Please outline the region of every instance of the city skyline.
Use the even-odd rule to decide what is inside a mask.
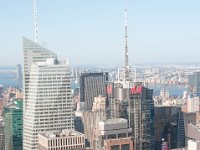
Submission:
[[[100,2],[81,1],[75,2],[68,2],[62,1],[58,2],[52,2],[42,1],[38,1],[39,33],[39,43],[58,53],[58,56],[69,59],[71,65],[86,64],[119,64],[123,65],[124,45],[124,1],[117,1],[112,0],[108,2],[104,0]],[[200,16],[200,10],[198,10],[200,3],[196,0],[192,0],[189,2],[179,0],[175,2],[171,0],[164,2],[160,2],[156,0],[150,2],[146,1],[136,1],[128,1],[128,40],[130,64],[145,63],[198,63],[198,43],[200,31],[198,27],[200,23],[197,18]],[[34,40],[33,1],[22,1],[18,2],[12,2],[11,6],[9,2],[1,2],[2,9],[0,15],[4,19],[0,20],[2,28],[0,29],[2,36],[0,36],[2,52],[0,62],[1,65],[14,65],[22,62],[22,48],[21,44],[23,35],[24,36]]]

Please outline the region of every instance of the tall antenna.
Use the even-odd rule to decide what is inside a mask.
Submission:
[[[128,33],[127,28],[128,30],[127,19],[127,10],[125,5],[125,65],[124,63],[125,67],[124,65],[125,69],[124,67],[124,73],[125,75],[124,80],[127,81],[129,80],[129,72],[128,57]]]
[[[37,9],[37,0],[33,0],[34,8],[34,20],[35,34],[35,42],[38,43],[38,22]]]

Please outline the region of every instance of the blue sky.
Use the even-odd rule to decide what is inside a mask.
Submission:
[[[72,65],[85,64],[123,64],[124,40],[124,0],[77,0],[73,1],[65,0],[53,1],[43,0],[39,0],[38,5],[39,29],[39,43],[56,52],[62,58],[67,58]],[[198,0],[128,0],[128,32],[129,58],[131,64],[146,63],[200,63],[200,1]],[[16,1],[10,0],[1,0],[0,5],[0,64],[5,66],[14,65],[18,63],[22,63],[22,35],[34,41],[33,4],[32,0],[20,0]]]

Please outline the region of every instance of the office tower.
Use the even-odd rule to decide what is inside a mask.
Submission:
[[[117,149],[126,150],[133,150],[133,141],[131,137],[128,136],[132,133],[132,129],[128,127],[128,122],[126,119],[120,118],[116,118],[114,119],[108,119],[103,121],[99,121],[96,127],[95,127],[94,143],[93,148],[91,149],[98,150],[113,150]]]
[[[184,117],[183,112],[180,112],[178,115],[178,125],[177,129],[178,127],[177,132],[177,148],[184,148],[185,146],[185,132]]]
[[[22,72],[21,65],[19,63],[16,68],[16,79],[18,80],[22,80]]]
[[[161,148],[161,139],[165,139],[163,140],[168,143],[170,149],[175,148],[183,148],[185,145],[185,126],[183,113],[181,111],[181,107],[169,106],[163,106],[161,107],[155,107],[154,112],[155,110],[155,124],[154,122],[155,128],[155,132],[156,146],[156,150],[162,149]]]
[[[15,100],[14,103],[4,107],[4,112],[5,124],[4,128],[5,136],[5,149],[8,150],[22,150],[22,142],[23,124],[23,119],[22,115],[23,115],[22,105],[22,101],[20,100]]]
[[[23,84],[24,92],[24,98],[23,113],[26,113],[27,96],[28,92],[29,81],[31,69],[31,64],[37,62],[44,62],[49,58],[57,58],[57,55],[51,51],[36,43],[24,37],[23,40],[23,50],[24,64],[23,68],[24,74],[23,72],[24,78],[24,86]]]
[[[194,94],[198,94],[196,95],[200,96],[200,72],[194,72],[193,74],[188,76],[188,90]]]
[[[150,89],[143,86],[142,83],[138,82],[134,82],[130,84],[130,91],[129,110],[129,119],[130,127],[131,127],[133,131],[134,145],[134,149],[137,150],[147,150],[154,149],[153,147],[154,133],[154,111],[153,94],[153,90]]]
[[[23,139],[23,150],[33,150],[38,149],[38,133],[48,131],[67,129],[71,129],[74,127],[73,120],[73,107],[71,95],[70,78],[70,69],[68,64],[64,61],[61,62],[56,59],[56,54],[31,41],[24,38],[24,77],[25,81],[24,86],[24,94],[25,98],[23,110],[24,110],[23,115],[24,126]]]
[[[112,83],[110,82],[107,83],[107,89],[106,87],[108,101],[109,105],[109,114],[110,118],[121,118],[128,119],[128,112],[127,112],[129,97],[129,82],[120,81],[116,81]]]
[[[129,125],[133,130],[132,136],[134,137],[134,149],[153,149],[154,147],[154,111],[153,94],[153,90],[147,88],[143,86],[144,85],[140,82],[125,81],[116,81],[113,83],[107,83],[107,95],[110,107],[108,108],[110,108],[109,115],[110,113],[110,118],[121,118],[128,119],[129,121]]]
[[[1,119],[1,117],[3,113],[4,104],[5,102],[4,101],[0,101],[0,119]],[[1,120],[0,120],[0,121],[1,121]]]
[[[100,121],[106,120],[106,114],[104,110],[102,111],[103,110],[99,111],[99,110],[97,111],[82,111],[82,112],[80,111],[75,113],[76,117],[75,115],[75,126],[78,132],[79,131],[84,131],[84,132],[86,139],[86,146],[92,148],[93,148],[94,144],[94,138],[95,130],[97,126],[97,125],[99,122]]]
[[[68,130],[64,129],[66,130],[50,132],[40,133],[38,138],[39,140],[39,150],[85,150],[85,138],[84,134],[78,132],[73,130]]]
[[[0,121],[0,150],[5,150],[5,146],[4,137],[4,123],[2,118]]]
[[[187,113],[194,112],[199,112],[200,109],[199,108],[200,104],[200,100],[198,96],[190,95],[188,97],[187,95],[186,102],[186,111]]]
[[[80,101],[83,105],[84,103],[83,109],[86,110],[92,110],[93,100],[94,102],[94,97],[101,95],[105,97],[106,95],[106,83],[108,80],[108,73],[82,73],[80,79]]]
[[[77,111],[75,112],[74,121],[74,125],[75,131],[77,131],[81,133],[84,133],[84,126],[82,116],[82,112],[81,111]]]

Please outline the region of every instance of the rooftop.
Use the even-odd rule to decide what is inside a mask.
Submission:
[[[52,139],[62,137],[78,136],[85,135],[81,133],[74,130],[69,130],[65,129],[61,131],[59,131],[42,133],[40,135],[44,136],[44,137]]]
[[[125,123],[127,124],[127,120],[122,118],[116,118],[112,119],[108,119],[105,121],[99,121],[105,124],[112,124]]]
[[[15,101],[11,104],[6,105],[4,106],[10,109],[21,109],[22,111],[22,100],[13,100]]]

